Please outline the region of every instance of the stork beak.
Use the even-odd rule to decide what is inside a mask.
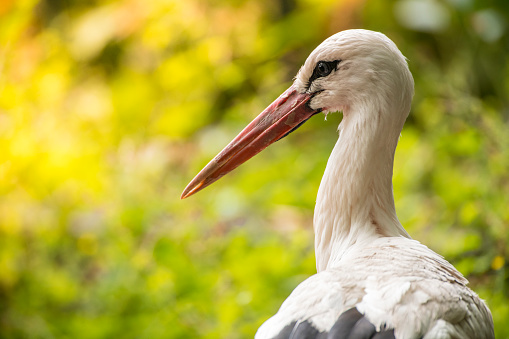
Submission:
[[[290,133],[315,114],[320,112],[320,110],[314,110],[309,107],[308,103],[312,96],[311,94],[300,94],[293,85],[278,98],[260,114],[246,127],[213,159],[204,167],[188,185],[181,195],[181,199],[187,198],[211,184],[249,159],[260,152],[271,144]]]

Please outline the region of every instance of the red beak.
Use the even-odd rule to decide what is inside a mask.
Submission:
[[[187,186],[181,196],[181,200],[192,195],[211,184],[249,159],[260,152],[268,146],[294,130],[320,110],[312,110],[307,104],[313,95],[308,94],[299,94],[293,85],[288,89],[259,115],[232,141],[213,159],[205,166]]]

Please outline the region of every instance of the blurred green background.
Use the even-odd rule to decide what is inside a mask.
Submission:
[[[326,122],[320,115],[210,188],[182,202],[178,199],[187,182],[242,128],[286,88],[310,52],[325,38],[346,28],[364,28],[385,32],[408,58],[416,83],[416,96],[395,157],[394,190],[399,218],[411,235],[450,260],[468,279],[493,312],[497,338],[509,338],[508,252],[509,232],[509,6],[508,0],[322,0],[186,0],[75,1],[71,0],[1,0],[0,5],[0,334],[1,338],[250,338],[263,321],[272,315],[296,285],[315,272],[312,225],[314,201],[327,158],[335,142],[341,114],[331,114]]]

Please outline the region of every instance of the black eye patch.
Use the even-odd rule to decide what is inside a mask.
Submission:
[[[309,79],[307,88],[308,87],[309,88],[311,84],[315,79],[327,76],[334,70],[336,70],[337,66],[341,61],[342,60],[336,60],[332,61],[319,61],[316,65],[310,78]]]

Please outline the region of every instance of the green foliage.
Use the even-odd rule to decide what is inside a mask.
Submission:
[[[325,38],[342,29],[360,27],[386,32],[407,56],[417,84],[413,110],[401,137],[396,156],[394,186],[399,217],[411,235],[446,257],[464,273],[492,309],[498,338],[509,338],[508,259],[509,207],[509,9],[506,0],[482,1],[291,0],[187,1],[168,0],[76,1],[3,0],[0,4],[0,247],[0,336],[8,338],[190,338],[251,338],[259,325],[273,313],[296,285],[314,272],[312,213],[319,182],[335,139],[340,113],[314,119],[207,190],[182,202],[178,199],[183,188],[198,170],[288,85],[310,51]]]

